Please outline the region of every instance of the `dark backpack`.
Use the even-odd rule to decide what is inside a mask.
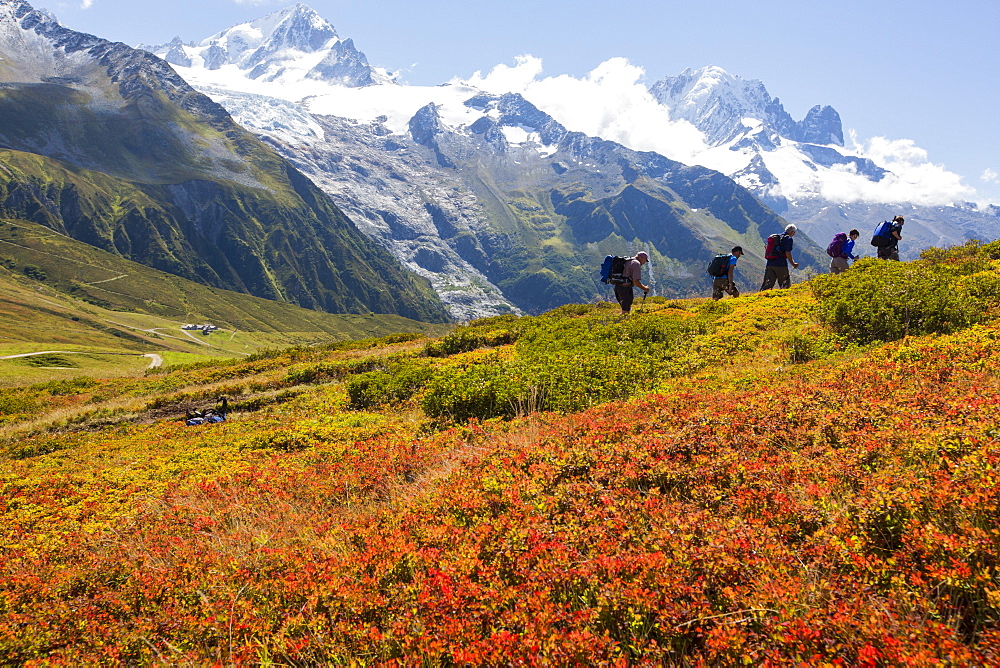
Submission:
[[[611,285],[623,285],[630,282],[630,279],[624,277],[623,275],[627,258],[620,256],[607,255],[604,260],[601,267],[601,282]]]
[[[783,234],[772,234],[767,238],[765,248],[765,254],[764,256],[766,260],[775,260],[783,258],[785,254],[780,251],[779,246],[785,235]]]
[[[731,254],[720,254],[715,256],[708,266],[707,271],[710,275],[719,278],[724,277],[728,275],[728,269],[730,265]]]
[[[890,245],[892,241],[891,233],[892,225],[892,221],[883,221],[876,228],[871,241],[871,246],[882,247]]]
[[[837,233],[833,238],[826,250],[828,255],[833,258],[846,257],[843,250],[848,238],[847,233]]]

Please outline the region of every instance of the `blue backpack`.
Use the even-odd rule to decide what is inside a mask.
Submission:
[[[601,282],[610,285],[623,285],[630,282],[630,279],[625,278],[623,275],[627,258],[609,255],[605,257],[600,270]]]
[[[872,246],[881,247],[889,245],[892,240],[891,234],[892,222],[890,221],[884,221],[876,227],[871,243]]]

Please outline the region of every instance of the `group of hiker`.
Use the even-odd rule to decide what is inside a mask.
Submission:
[[[613,286],[615,297],[621,308],[621,315],[629,315],[634,301],[634,287],[640,288],[645,298],[651,288],[641,281],[642,267],[650,260],[647,252],[639,252],[633,257],[607,256],[601,269],[601,281]],[[797,269],[799,265],[793,258],[794,239],[798,228],[792,223],[785,227],[784,232],[770,235],[765,242],[765,271],[760,291],[775,288],[788,288],[791,284],[789,266]],[[712,300],[720,300],[726,293],[736,298],[740,295],[734,276],[738,260],[744,253],[741,246],[736,246],[727,254],[718,254],[709,265],[708,272],[712,277]],[[897,215],[892,220],[881,223],[874,232],[871,244],[876,247],[878,259],[899,260],[898,242],[902,239],[903,216]],[[856,228],[848,232],[836,234],[826,249],[831,258],[830,273],[838,274],[848,270],[850,261],[857,261],[860,257],[854,253],[855,244],[861,233]]]
[[[771,289],[777,284],[778,288],[790,288],[789,264],[795,269],[799,266],[792,257],[793,239],[797,231],[795,224],[788,224],[782,234],[774,234],[768,237],[765,247],[765,272],[760,291]],[[735,246],[729,254],[719,254],[709,265],[708,272],[713,278],[712,300],[721,299],[726,293],[738,298],[739,293],[734,280],[735,265],[744,252],[740,246]],[[871,244],[876,247],[878,259],[899,260],[898,242],[902,239],[903,216],[897,215],[892,220],[881,223],[874,232]],[[848,232],[836,234],[826,249],[831,258],[830,273],[838,274],[848,270],[850,261],[857,261],[860,257],[854,253],[855,244],[861,233],[856,228]]]

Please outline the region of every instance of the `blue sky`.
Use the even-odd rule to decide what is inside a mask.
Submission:
[[[1000,101],[1000,51],[994,42],[1000,21],[1000,3],[995,0],[843,0],[836,2],[809,0],[693,0],[682,2],[671,0],[511,0],[483,2],[479,0],[313,0],[306,3],[331,22],[342,37],[351,37],[373,64],[402,72],[405,83],[431,85],[493,69],[498,64],[513,65],[518,56],[529,54],[542,60],[545,76],[569,75],[580,78],[610,58],[623,57],[644,70],[647,84],[690,67],[717,65],[745,79],[759,79],[797,120],[814,104],[830,104],[840,112],[846,129],[855,129],[860,138],[908,139],[927,152],[929,160],[959,174],[986,199],[1000,203],[1000,132],[996,126]],[[129,44],[166,42],[175,36],[196,42],[218,31],[294,3],[281,0],[161,0],[33,0],[34,7],[51,9],[66,26]]]

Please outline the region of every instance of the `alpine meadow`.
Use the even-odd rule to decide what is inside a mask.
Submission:
[[[576,2],[552,23],[558,3],[494,6],[316,1],[372,46],[372,60],[316,10],[293,0],[149,3],[103,0],[52,3],[65,15],[108,34],[90,35],[21,0],[0,0],[0,668],[58,666],[959,666],[1000,666],[1000,208],[910,139],[862,135],[845,121],[867,103],[905,133],[912,100],[935,119],[934,99],[1000,61],[965,57],[960,70],[947,40],[882,49],[835,67],[854,80],[840,112],[825,101],[830,50],[855,51],[878,13],[862,2],[816,7],[776,0],[700,25],[717,7],[704,3],[646,3],[636,19],[627,3]],[[605,59],[587,74],[545,71],[535,55],[439,83],[406,83],[425,57],[445,53],[459,73],[497,39],[524,49],[541,35],[550,54],[571,39]],[[701,34],[758,76],[761,57],[781,59],[783,103],[759,81],[704,62],[651,75],[587,31],[598,28],[620,49],[623,15],[634,25],[631,43],[656,42],[664,69]],[[976,103],[937,123],[962,135],[969,166],[991,150]],[[966,47],[992,22],[949,5],[939,33],[959,24]],[[886,65],[903,61],[934,94],[908,90]],[[893,34],[911,36],[919,2],[892,12]],[[152,39],[178,25],[199,33],[143,46],[113,40]],[[980,182],[1000,190],[1000,165],[982,163]],[[475,43],[475,55],[442,37],[441,27]],[[864,102],[872,79],[896,88]],[[388,67],[405,48],[410,69]],[[374,55],[398,38],[397,56]]]
[[[847,273],[726,301],[648,299],[626,320],[610,304],[570,305],[533,317],[501,316],[474,321],[439,339],[405,335],[260,353],[248,358],[153,369],[137,379],[73,378],[2,391],[0,653],[7,665],[151,664],[298,665],[455,664],[778,665],[985,665],[1000,657],[1000,486],[1000,372],[1000,243],[969,243],[904,263],[863,260]],[[229,418],[217,424],[184,426],[185,410],[214,405],[221,395],[229,399]]]

